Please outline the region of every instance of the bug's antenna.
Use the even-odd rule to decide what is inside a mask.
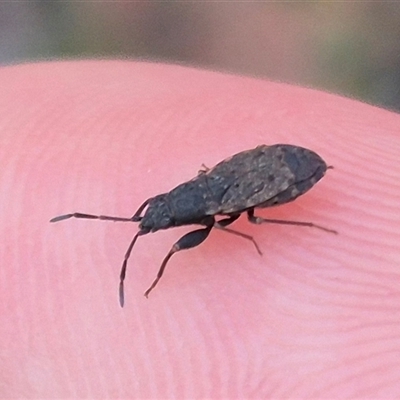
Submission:
[[[123,221],[128,222],[137,221],[137,219],[134,220],[131,218],[115,217],[111,216],[99,215],[95,215],[80,213],[70,213],[72,214],[67,214],[58,216],[51,219],[50,222],[56,222],[64,220],[71,218],[88,219],[97,219],[101,220],[118,221]]]
[[[146,234],[150,232],[147,230],[140,230],[134,237],[131,242],[124,257],[124,259],[120,274],[119,296],[120,307],[124,307],[124,282],[126,274],[127,264],[129,258],[134,245],[136,242],[138,237]]]

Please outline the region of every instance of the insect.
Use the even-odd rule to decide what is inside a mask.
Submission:
[[[218,228],[252,241],[257,251],[262,254],[253,237],[228,228],[245,211],[249,222],[256,224],[269,223],[314,227],[332,233],[338,232],[309,222],[290,221],[264,218],[255,215],[254,208],[265,208],[290,202],[306,192],[323,177],[328,167],[321,157],[314,152],[305,148],[284,144],[261,145],[252,150],[244,151],[222,161],[212,168],[205,167],[195,178],[179,185],[169,192],[157,195],[146,200],[131,218],[74,213],[54,217],[50,222],[55,222],[71,218],[95,219],[113,221],[139,222],[139,230],[131,241],[124,258],[120,274],[119,299],[122,308],[124,304],[124,283],[128,260],[138,237],[160,230],[185,225],[199,225],[204,227],[185,234],[174,244],[162,262],[156,278],[145,293],[146,298],[160,280],[172,255],[182,250],[193,248],[201,244],[208,236],[213,228]]]

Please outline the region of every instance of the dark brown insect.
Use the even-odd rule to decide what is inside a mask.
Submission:
[[[204,228],[187,233],[174,244],[162,263],[156,278],[145,294],[146,298],[160,279],[171,256],[176,252],[198,246],[207,238],[212,228],[219,228],[252,241],[260,255],[262,253],[251,236],[226,228],[238,218],[245,211],[249,221],[256,224],[272,223],[313,227],[332,233],[338,232],[309,222],[288,221],[264,218],[254,215],[254,209],[274,206],[292,201],[309,190],[318,181],[323,177],[328,167],[321,157],[311,150],[291,145],[279,144],[270,146],[262,145],[250,150],[244,151],[224,160],[211,169],[206,168],[193,179],[178,186],[169,192],[147,199],[131,218],[127,218],[77,213],[63,215],[53,218],[50,222],[55,222],[70,218],[81,218],[120,221],[139,222],[139,230],[134,237],[125,255],[120,275],[120,286],[119,290],[120,304],[124,306],[124,282],[128,260],[134,245],[138,237],[163,229],[185,225],[202,225]],[[223,217],[217,221],[216,216]]]

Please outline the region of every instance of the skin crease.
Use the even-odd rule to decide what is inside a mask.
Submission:
[[[0,278],[0,397],[35,398],[394,398],[400,395],[400,314],[399,185],[400,117],[396,114],[352,100],[304,88],[176,66],[116,61],[84,61],[21,65],[1,69],[0,128],[1,263]],[[125,285],[125,308],[118,305],[118,279],[123,257],[138,224],[71,219],[53,224],[47,222],[54,216],[76,211],[130,217],[146,198],[162,193],[195,176],[203,163],[209,167],[240,151],[275,142],[304,146],[317,152],[333,169],[306,194],[288,205],[257,211],[256,215],[289,220],[310,221],[338,231],[338,236],[312,228],[276,225],[250,225],[244,215],[231,227],[254,237],[264,253],[261,258],[249,241],[215,229],[200,247],[174,255],[158,285],[146,300],[143,294],[155,277],[162,260],[175,241],[193,228],[181,227],[140,237],[130,257]]]

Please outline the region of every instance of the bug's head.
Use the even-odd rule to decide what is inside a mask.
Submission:
[[[171,212],[167,204],[165,193],[157,196],[150,200],[147,208],[144,215],[141,220],[139,227],[140,229],[154,232],[161,229],[166,229],[174,225],[173,219],[171,215]]]

